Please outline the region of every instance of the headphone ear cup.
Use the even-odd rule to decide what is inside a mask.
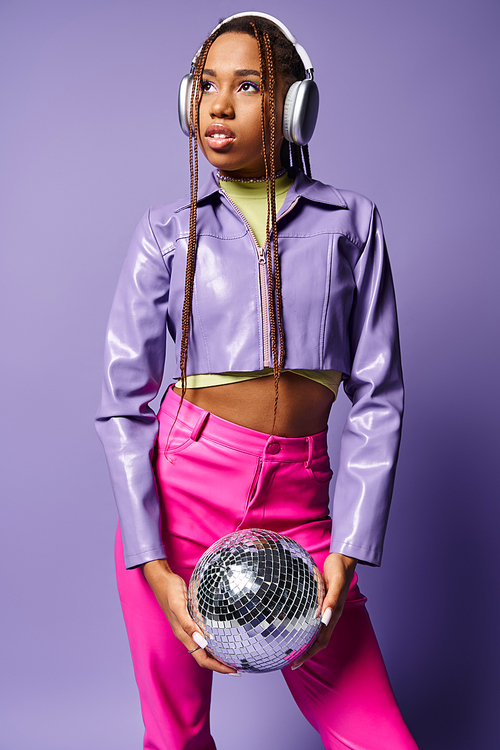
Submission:
[[[182,78],[179,88],[178,101],[178,115],[180,127],[185,135],[189,137],[189,113],[192,87],[193,83],[193,76],[190,72]]]
[[[307,79],[299,81],[295,81],[290,87],[285,98],[283,118],[283,133],[286,140],[301,146],[305,145],[311,140],[316,124],[319,107],[319,90],[314,80]]]

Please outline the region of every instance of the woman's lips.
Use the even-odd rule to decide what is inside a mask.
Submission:
[[[211,125],[206,129],[205,134],[206,142],[211,149],[219,151],[223,150],[232,144],[237,136],[226,126],[220,125]]]

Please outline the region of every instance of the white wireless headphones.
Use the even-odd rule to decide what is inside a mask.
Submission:
[[[319,91],[317,85],[313,79],[313,68],[310,58],[305,50],[296,40],[284,24],[274,17],[262,12],[249,11],[232,15],[216,26],[212,32],[212,35],[224,24],[233,19],[248,16],[257,16],[269,20],[277,26],[288,40],[293,44],[305,68],[306,76],[304,80],[296,81],[290,86],[285,99],[283,117],[283,133],[286,140],[301,146],[306,145],[311,139],[315,128],[319,106]],[[193,75],[198,58],[202,48],[200,47],[192,61],[190,73],[182,78],[179,89],[178,108],[179,123],[183,132],[189,137],[189,115]]]

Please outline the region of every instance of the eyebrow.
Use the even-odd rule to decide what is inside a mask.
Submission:
[[[253,76],[260,77],[260,71],[249,69],[239,69],[234,72],[235,76],[240,77]],[[203,69],[203,74],[208,75],[212,77],[217,77],[216,71],[209,69]]]

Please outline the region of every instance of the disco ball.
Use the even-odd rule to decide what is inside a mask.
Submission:
[[[219,660],[241,672],[266,672],[280,669],[294,662],[313,642],[319,631],[324,588],[322,576],[309,553],[296,542],[277,533],[260,529],[248,529],[232,533],[215,542],[201,557],[192,574],[188,591],[188,610],[208,640],[207,650]]]

